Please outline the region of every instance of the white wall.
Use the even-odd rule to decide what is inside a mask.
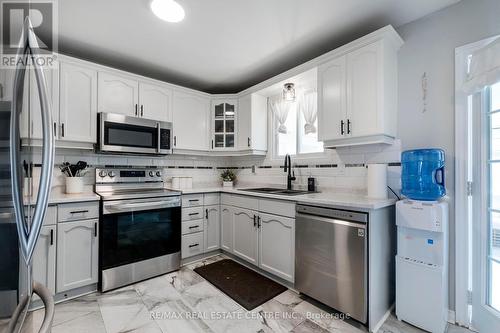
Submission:
[[[483,39],[500,33],[500,0],[464,0],[459,3],[403,26],[397,30],[405,42],[399,53],[399,132],[403,150],[427,147],[437,147],[446,150],[447,168],[447,188],[450,198],[450,309],[455,309],[454,280],[455,271],[454,240],[454,138],[454,51],[456,47]],[[426,111],[423,112],[422,84],[421,79],[424,72],[427,77],[427,92]]]

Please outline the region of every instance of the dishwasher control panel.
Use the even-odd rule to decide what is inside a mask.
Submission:
[[[368,223],[368,214],[363,212],[359,212],[320,207],[305,205],[296,205],[296,213],[304,214],[322,216],[334,219],[338,219],[356,222],[361,223]]]

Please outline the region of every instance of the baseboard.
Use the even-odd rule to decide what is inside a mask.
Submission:
[[[371,331],[372,333],[376,333],[382,326],[391,314],[395,306],[395,304],[393,303],[379,321],[373,328]]]

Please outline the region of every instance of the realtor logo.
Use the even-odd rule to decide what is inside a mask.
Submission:
[[[26,1],[0,0],[0,4],[1,32],[0,36],[1,40],[1,67],[16,67],[16,56],[20,50],[20,43],[24,22],[26,17],[30,18],[34,32],[37,38],[38,48],[33,51],[40,55],[37,59],[38,64],[51,67],[54,59],[53,53],[57,51],[57,19],[56,2],[51,0],[39,1]]]

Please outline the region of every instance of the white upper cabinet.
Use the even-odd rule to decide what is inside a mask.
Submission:
[[[397,51],[403,42],[394,30],[388,30],[380,37],[370,42],[359,43],[357,40],[347,45],[343,53],[322,64],[318,68],[318,107],[319,139],[324,142],[325,147],[332,147],[378,143],[392,143],[397,133]]]
[[[344,137],[345,131],[345,121],[347,117],[346,98],[346,57],[342,56],[322,65],[318,69],[318,110],[322,110],[318,114],[318,139],[321,141],[340,139]]]
[[[96,135],[97,110],[97,72],[94,68],[79,64],[70,62],[61,62],[60,67],[60,124],[58,134],[59,139],[69,141],[95,143],[97,138]]]
[[[118,113],[130,116],[139,116],[139,93],[138,95],[139,86],[138,81],[133,78],[104,72],[99,72],[98,77],[98,112]]]
[[[267,150],[267,98],[256,93],[245,95],[239,98],[238,103],[239,109],[237,127],[237,147],[239,151],[248,151],[255,154],[265,154]]]
[[[174,91],[173,98],[173,130],[174,134],[173,145],[174,150],[209,151],[209,122],[210,98],[192,93],[187,93],[178,91]]]
[[[212,121],[211,150],[235,150],[236,144],[236,128],[238,112],[237,109],[237,100],[214,100],[212,103],[211,117]]]
[[[149,119],[154,119],[154,120],[170,122],[172,121],[172,91],[160,85],[152,84],[143,82],[139,82],[139,116]]]

